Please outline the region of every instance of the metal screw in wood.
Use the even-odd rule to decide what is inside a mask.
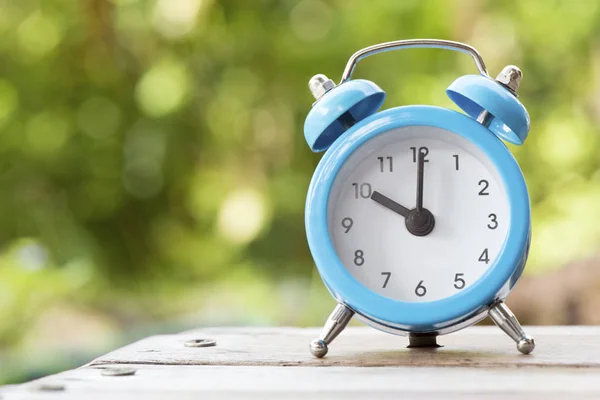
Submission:
[[[43,382],[37,384],[33,386],[33,389],[41,391],[64,391],[66,386],[60,383],[50,382]]]
[[[211,347],[216,346],[216,341],[212,339],[191,339],[193,340],[188,340],[184,342],[184,346],[187,347]]]
[[[136,369],[129,367],[109,367],[104,369],[103,369],[101,373],[104,376],[130,376],[135,374],[136,373]]]

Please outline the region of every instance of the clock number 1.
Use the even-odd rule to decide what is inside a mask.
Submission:
[[[459,171],[459,155],[457,154],[455,155],[453,155],[453,156],[455,160],[455,170]]]

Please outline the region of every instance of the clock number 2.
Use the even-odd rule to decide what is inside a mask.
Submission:
[[[488,193],[487,190],[489,187],[489,183],[488,181],[483,179],[484,180],[480,180],[478,184],[481,188],[481,189],[478,194],[481,196],[485,196],[489,195],[489,191]]]

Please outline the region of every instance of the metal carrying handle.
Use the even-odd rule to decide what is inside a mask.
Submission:
[[[365,58],[378,53],[394,50],[414,48],[435,48],[456,51],[471,55],[480,74],[486,77],[491,78],[487,71],[484,60],[475,48],[463,43],[445,40],[427,39],[414,39],[410,40],[404,40],[382,43],[367,47],[353,54],[350,58],[343,73],[340,84],[349,81],[358,62]]]

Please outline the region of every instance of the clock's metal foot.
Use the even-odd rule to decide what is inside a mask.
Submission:
[[[313,356],[320,358],[324,357],[328,351],[328,346],[346,326],[354,314],[355,313],[346,306],[342,304],[338,304],[333,311],[327,320],[318,338],[313,340],[310,345],[310,350]]]
[[[441,346],[437,344],[437,339],[436,341],[438,335],[435,333],[412,333],[408,334],[409,342],[408,348],[436,348]]]
[[[500,328],[507,334],[517,343],[517,347],[520,352],[524,354],[529,354],[535,349],[535,343],[533,337],[526,334],[515,316],[502,300],[492,306],[489,311],[489,315],[496,325]]]

